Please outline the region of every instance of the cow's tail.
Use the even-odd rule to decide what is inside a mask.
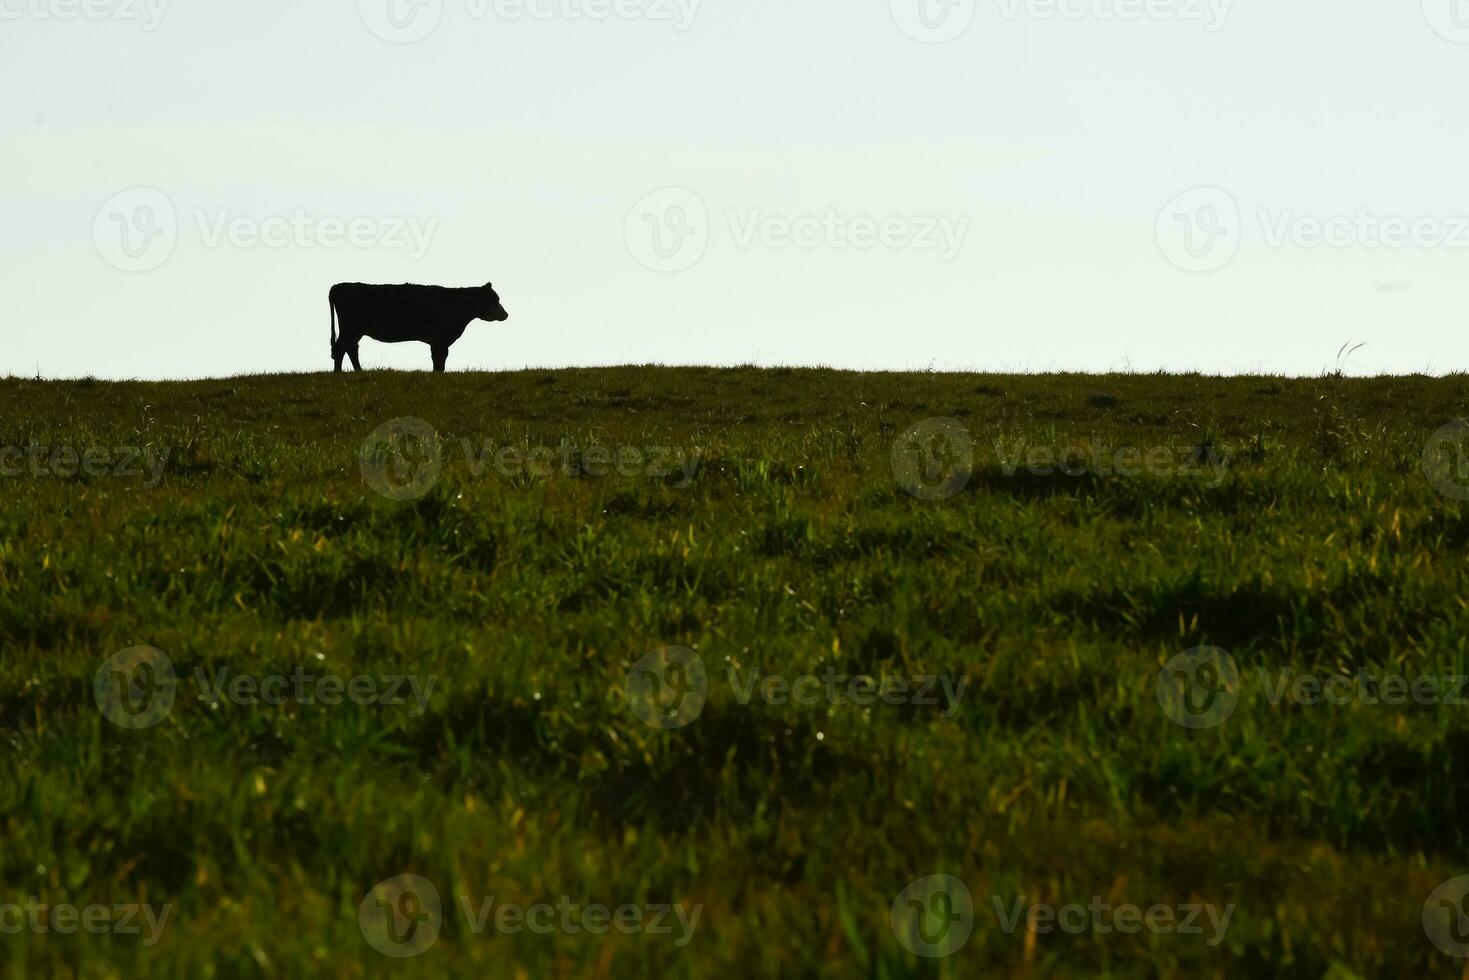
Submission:
[[[330,322],[330,336],[332,357],[336,356],[338,341],[337,313],[334,302],[329,294]]]

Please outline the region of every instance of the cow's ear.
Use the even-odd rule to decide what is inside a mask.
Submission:
[[[491,289],[493,288],[492,283],[487,282],[484,287],[486,289]]]

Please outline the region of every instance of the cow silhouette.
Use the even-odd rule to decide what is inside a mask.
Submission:
[[[481,287],[459,288],[409,284],[397,285],[376,285],[357,283],[341,283],[332,287],[329,293],[331,313],[331,348],[336,373],[343,371],[343,357],[350,357],[354,370],[361,371],[358,344],[364,336],[385,343],[419,341],[430,345],[434,372],[444,372],[450,346],[460,338],[474,319],[502,322],[510,318],[491,283]]]

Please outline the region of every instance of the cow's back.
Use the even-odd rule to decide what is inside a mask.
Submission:
[[[465,304],[459,290],[438,286],[410,284],[384,285],[357,283],[341,283],[332,287],[328,295],[345,329],[384,341],[427,339],[430,334],[437,334],[463,317]]]

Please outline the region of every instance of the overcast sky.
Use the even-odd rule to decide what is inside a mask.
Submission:
[[[1469,135],[1463,110],[1469,66],[1469,0],[401,0],[0,0],[0,300],[4,304],[0,374],[164,378],[330,368],[327,290],[336,281],[496,284],[512,319],[473,325],[450,355],[450,369],[631,363],[821,364],[864,369],[1322,371],[1345,341],[1367,344],[1346,366],[1353,373],[1463,370],[1469,365]],[[362,343],[366,366],[428,368],[427,347]]]

